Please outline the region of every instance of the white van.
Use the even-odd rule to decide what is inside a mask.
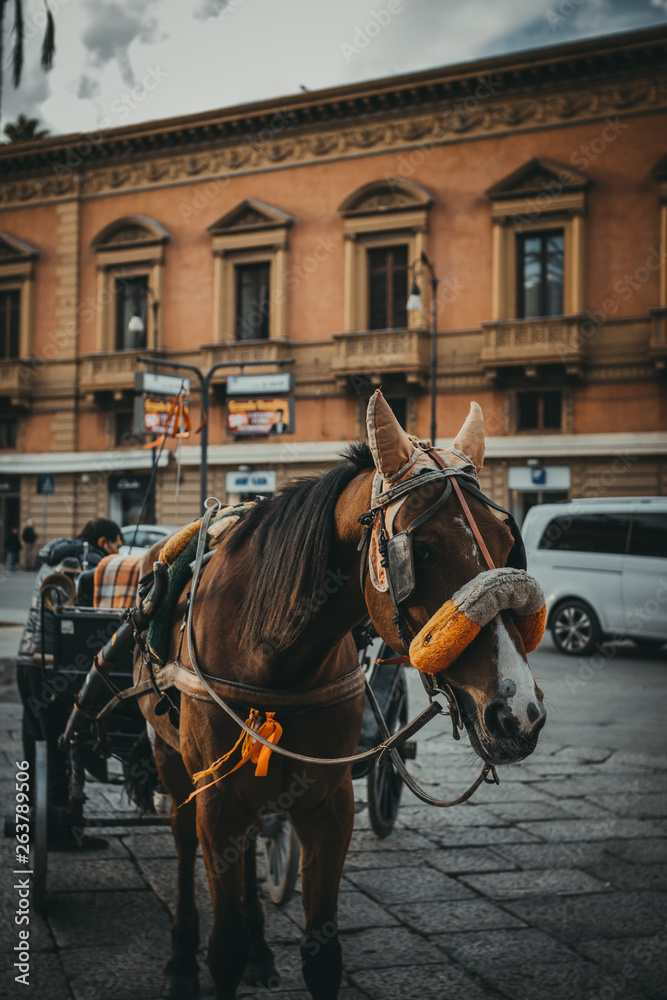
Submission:
[[[629,638],[639,645],[658,648],[667,642],[667,498],[589,498],[534,506],[528,512],[522,527],[527,556],[528,570],[540,583],[546,596],[548,613],[547,623],[557,647],[568,655],[590,655],[601,640]]]

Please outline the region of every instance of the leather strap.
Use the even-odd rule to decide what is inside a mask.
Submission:
[[[479,545],[481,551],[488,565],[489,569],[496,569],[495,564],[490,554],[461,489],[455,477],[452,482],[465,515]]]

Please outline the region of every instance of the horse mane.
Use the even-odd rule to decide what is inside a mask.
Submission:
[[[342,492],[359,473],[374,468],[372,455],[367,442],[353,442],[344,452],[342,461],[323,474],[301,478],[284,486],[270,498],[257,503],[231,533],[225,545],[226,553],[236,554],[248,543],[253,548],[244,569],[248,583],[245,613],[237,624],[237,641],[269,655],[285,650],[297,639],[320,610],[314,598],[323,588],[332,565],[334,538],[334,510]]]

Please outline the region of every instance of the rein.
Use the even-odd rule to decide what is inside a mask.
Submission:
[[[193,630],[193,612],[204,556],[208,525],[221,506],[220,501],[210,496],[205,503],[206,510],[200,526],[186,626],[186,638],[189,657],[194,672],[199,682],[210,697],[239,727],[246,735],[278,755],[309,764],[337,766],[354,763],[378,757],[382,764],[388,753],[401,777],[415,795],[427,803],[441,807],[448,807],[461,803],[471,796],[483,781],[489,782],[488,774],[492,775],[492,782],[499,783],[495,767],[486,763],[473,785],[457,799],[449,801],[437,800],[421,790],[407,770],[397,749],[401,745],[443,710],[440,704],[431,700],[429,706],[409,723],[394,734],[390,734],[367,678],[365,678],[366,690],[384,741],[364,753],[337,758],[322,758],[296,753],[267,740],[236,713],[215,690],[199,667],[194,645]]]

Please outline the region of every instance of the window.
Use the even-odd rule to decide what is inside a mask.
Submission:
[[[517,392],[517,430],[522,431],[560,431],[562,424],[562,392],[558,390],[539,392]]]
[[[147,274],[129,277],[116,277],[114,287],[116,298],[116,350],[141,350],[147,347],[146,335],[147,325],[148,279]],[[130,322],[132,318],[137,316],[141,319],[143,326],[141,331],[130,331]]]
[[[564,239],[563,230],[552,230],[547,232],[522,234],[517,237],[518,247],[518,258],[517,271],[518,279],[517,314],[518,318],[532,318],[563,315]]]
[[[645,556],[659,558],[667,558],[667,514],[648,513],[640,515],[633,515],[631,532],[628,551],[629,555]]]
[[[19,289],[0,291],[0,360],[7,360],[19,358],[20,340],[20,300],[21,294]]]
[[[343,222],[344,256],[343,332],[396,329],[401,330],[428,327],[430,320],[430,281],[421,281],[423,308],[408,315],[406,308],[409,286],[408,277],[410,264],[420,260],[422,253],[428,252],[428,213],[433,200],[429,192],[413,181],[386,176],[383,180],[372,181],[356,189],[338,206]]]
[[[369,306],[368,329],[399,329],[407,327],[408,271],[407,245],[368,249],[368,300]]]
[[[236,340],[269,339],[269,317],[270,261],[252,264],[236,265]]]
[[[159,346],[160,331],[155,325],[158,314],[152,307],[162,301],[162,283],[165,247],[169,239],[167,231],[156,221],[144,216],[127,216],[110,222],[91,242],[97,258],[98,283],[97,334],[97,351],[117,351],[144,350],[149,345]],[[135,313],[143,321],[143,331],[128,331],[128,324]]]
[[[566,515],[553,519],[546,528],[538,547],[544,549],[579,552],[624,554],[626,550],[626,543],[630,522],[629,517],[612,514],[587,514],[571,516]]]
[[[16,418],[12,417],[0,417],[0,449],[15,449],[17,446],[17,435],[18,423]]]

